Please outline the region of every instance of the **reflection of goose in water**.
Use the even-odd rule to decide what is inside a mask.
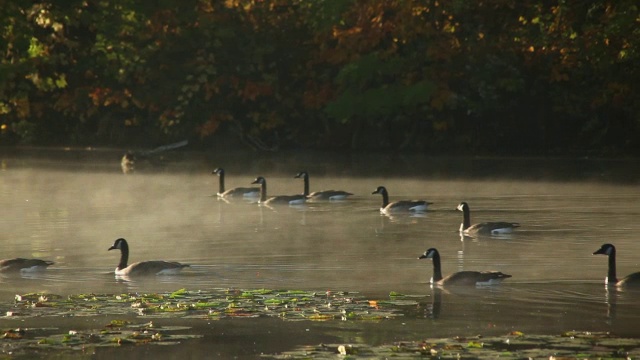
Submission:
[[[27,273],[40,272],[46,270],[48,266],[53,265],[55,262],[37,259],[16,258],[11,259],[6,259],[0,260],[0,272],[5,273]]]
[[[115,275],[126,276],[149,275],[169,275],[176,274],[185,267],[188,267],[189,265],[176,262],[171,262],[160,260],[138,262],[128,265],[129,249],[127,241],[122,238],[118,238],[108,250],[119,249],[121,252],[120,262],[115,270]]]
[[[471,225],[470,216],[470,210],[469,205],[465,202],[461,202],[457,207],[458,210],[463,212],[463,222],[460,227],[460,233],[470,236],[485,235],[499,235],[512,233],[514,229],[520,226],[518,223],[504,222],[489,222],[479,223]]]
[[[260,193],[260,204],[272,205],[277,204],[300,205],[306,203],[306,196],[302,194],[294,195],[284,195],[274,196],[267,199],[267,183],[265,178],[259,175],[251,184],[261,184]]]
[[[433,203],[422,200],[404,200],[389,202],[389,197],[387,189],[383,186],[379,186],[372,194],[382,194],[382,205],[379,211],[384,214],[389,214],[399,212],[410,212],[414,213],[423,212],[427,210],[428,206]]]
[[[316,191],[312,193],[309,193],[309,177],[308,172],[302,171],[297,174],[294,178],[303,178],[304,182],[304,195],[310,200],[345,200],[349,196],[354,194],[345,191],[339,190],[330,190]]]
[[[628,286],[640,286],[640,272],[633,273],[620,280],[618,280],[616,272],[616,249],[614,245],[610,244],[603,244],[600,249],[596,250],[593,255],[601,254],[602,255],[607,255],[609,260],[608,263],[608,275],[605,280],[605,284],[607,285],[623,287]]]
[[[441,295],[442,290],[438,288],[433,288],[432,293],[433,298],[432,302],[428,308],[429,314],[428,312],[427,317],[433,319],[437,319],[440,317],[441,309],[442,297],[442,293]]]
[[[439,252],[434,248],[430,248],[422,255],[417,259],[432,259],[433,265],[433,276],[430,283],[443,286],[460,285],[466,286],[485,285],[490,285],[497,284],[503,280],[512,276],[496,271],[460,271],[443,278],[441,270],[441,265]]]
[[[256,187],[238,187],[226,190],[225,189],[225,170],[222,168],[216,168],[211,174],[216,174],[219,178],[219,191],[217,192],[217,196],[223,198],[247,198],[252,199],[260,197],[260,188]]]

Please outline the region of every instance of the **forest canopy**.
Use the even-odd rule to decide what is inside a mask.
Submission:
[[[1,144],[149,146],[187,139],[203,149],[223,139],[235,138],[242,144],[260,150],[297,149],[417,151],[426,153],[553,154],[640,154],[640,4],[635,0],[596,1],[488,0],[313,0],[153,0],[91,0],[41,1],[9,0],[0,5],[0,140]]]

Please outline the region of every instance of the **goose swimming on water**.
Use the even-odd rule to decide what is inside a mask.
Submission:
[[[389,214],[399,212],[423,212],[427,210],[428,206],[433,203],[421,200],[402,200],[389,203],[389,197],[387,189],[383,186],[379,186],[372,194],[382,194],[382,205],[379,211],[384,214]]]
[[[297,205],[304,204],[307,198],[304,194],[292,195],[281,195],[267,198],[267,183],[265,178],[259,175],[251,184],[260,184],[260,203],[268,205],[271,204],[282,204]]]
[[[439,252],[434,248],[430,248],[417,259],[432,259],[433,265],[433,276],[430,283],[442,286],[461,285],[465,286],[486,285],[491,285],[500,283],[503,280],[513,276],[496,271],[460,271],[443,278],[441,270],[441,265]]]
[[[4,259],[0,260],[0,273],[21,272],[38,272],[46,270],[48,266],[55,264],[51,261],[37,259],[17,258],[11,259]]]
[[[108,250],[120,249],[121,253],[120,261],[115,271],[115,275],[125,276],[148,275],[169,275],[178,273],[181,270],[189,265],[176,262],[172,262],[160,260],[138,262],[128,265],[129,249],[127,241],[122,238],[118,238]]]
[[[616,249],[614,245],[610,244],[603,244],[600,249],[596,250],[593,255],[601,254],[602,255],[607,255],[609,259],[608,262],[608,275],[605,279],[605,284],[613,286],[613,285],[622,287],[627,286],[640,286],[640,272],[633,273],[620,280],[617,279],[616,268]]]
[[[260,194],[260,188],[256,187],[238,187],[226,190],[225,189],[225,170],[222,168],[216,168],[211,174],[217,174],[219,178],[219,190],[216,196],[223,198],[258,198]]]
[[[297,174],[294,178],[303,178],[304,182],[304,194],[308,199],[313,200],[344,200],[349,196],[354,194],[345,191],[339,190],[326,190],[309,193],[309,177],[308,172],[302,171]]]
[[[461,202],[456,209],[463,212],[463,222],[460,227],[459,231],[462,234],[470,236],[485,235],[492,235],[509,234],[516,228],[520,226],[518,223],[504,222],[489,222],[479,223],[471,225],[470,216],[470,210],[469,205],[465,202]]]

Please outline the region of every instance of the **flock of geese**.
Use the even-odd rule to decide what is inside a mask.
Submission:
[[[352,193],[340,190],[309,191],[309,174],[305,171],[300,172],[293,177],[304,179],[304,192],[300,194],[271,196],[267,196],[267,180],[260,175],[250,184],[256,184],[260,187],[238,187],[230,189],[225,189],[225,170],[217,167],[212,173],[219,177],[219,190],[216,195],[223,199],[252,199],[261,204],[272,205],[278,204],[297,205],[316,200],[330,201],[347,199]],[[466,285],[471,286],[496,284],[512,276],[498,271],[461,271],[442,277],[440,254],[436,248],[430,248],[417,259],[432,259],[433,275],[431,283],[438,286]],[[114,272],[116,276],[160,275],[175,274],[190,265],[161,260],[143,261],[128,264],[129,254],[129,247],[125,238],[118,238],[108,250],[120,250],[120,260]],[[466,202],[461,202],[456,208],[463,213],[463,220],[459,230],[462,235],[472,236],[509,234],[521,225],[510,222],[486,222],[471,224],[470,207]],[[405,212],[425,212],[432,203],[421,200],[403,200],[390,202],[387,188],[380,186],[371,194],[380,194],[382,198],[381,213],[386,214]],[[608,255],[608,272],[605,284],[615,286],[640,286],[640,272],[633,273],[621,279],[616,278],[616,247],[611,244],[604,244],[592,255]],[[14,258],[0,260],[0,273],[26,273],[43,271],[55,262],[40,259]]]

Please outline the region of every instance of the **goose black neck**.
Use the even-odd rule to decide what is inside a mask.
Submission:
[[[304,174],[303,178],[304,182],[304,195],[307,196],[309,195],[309,178],[308,174]]]
[[[382,198],[382,208],[385,208],[389,203],[389,199],[388,192],[386,190],[381,192]]]
[[[119,264],[117,268],[119,269],[123,269],[127,267],[128,263],[129,251],[128,245],[126,242],[122,242],[120,245],[121,256]]]
[[[469,228],[471,224],[470,217],[470,210],[468,206],[464,206],[463,209],[463,230],[465,230]]]
[[[266,180],[261,182],[260,195],[260,200],[261,202],[265,202],[267,199],[267,187]]]
[[[218,174],[219,178],[219,193],[221,194],[225,192],[225,187],[224,172],[221,172]]]
[[[434,252],[432,259],[433,265],[433,281],[434,283],[441,280],[443,277],[442,278],[441,267],[440,256],[438,252]]]
[[[607,256],[609,257],[608,262],[608,272],[607,283],[611,285],[615,285],[618,281],[616,271],[616,253],[615,249],[612,249],[610,254]]]

